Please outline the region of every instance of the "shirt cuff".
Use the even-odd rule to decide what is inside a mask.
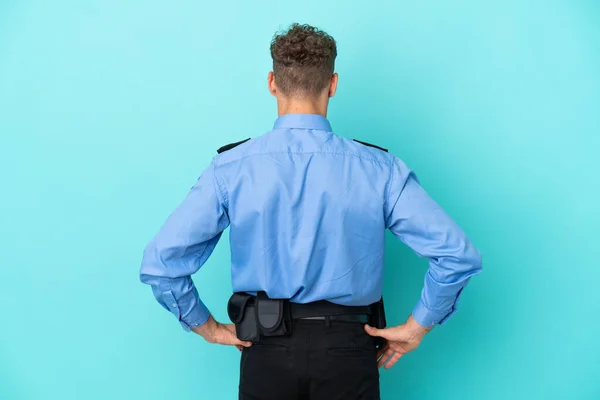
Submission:
[[[180,316],[179,321],[183,329],[188,332],[192,329],[203,325],[207,322],[210,316],[210,312],[206,306],[201,302],[203,301],[198,301],[185,316]]]
[[[412,311],[412,315],[416,322],[423,326],[429,327],[436,325],[443,325],[447,320],[455,311],[454,305],[451,310],[445,310],[441,311],[437,310],[431,310],[426,307],[420,299],[419,301]]]

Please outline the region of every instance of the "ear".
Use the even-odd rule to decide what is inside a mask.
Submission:
[[[277,88],[275,83],[275,79],[274,72],[270,71],[272,72],[269,72],[267,80],[268,82],[268,89],[271,94],[276,97],[277,97]]]
[[[334,73],[331,78],[330,80],[329,91],[328,95],[330,98],[334,96],[337,90],[338,78],[338,74],[336,73]]]

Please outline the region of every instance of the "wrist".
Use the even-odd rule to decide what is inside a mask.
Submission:
[[[211,316],[209,316],[208,320],[202,325],[198,327],[192,328],[192,331],[201,336],[209,343],[215,343],[216,339],[218,328],[219,323]]]
[[[419,341],[423,339],[424,336],[432,330],[433,326],[424,326],[420,324],[416,321],[411,314],[404,325],[409,332],[412,338]]]

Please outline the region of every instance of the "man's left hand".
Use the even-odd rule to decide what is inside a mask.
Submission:
[[[405,324],[383,329],[377,329],[365,324],[365,329],[368,334],[375,337],[381,337],[386,339],[386,344],[378,350],[377,358],[379,369],[383,366],[387,369],[391,368],[403,355],[417,348],[425,335],[431,330],[431,327],[425,327],[417,323],[411,315]]]

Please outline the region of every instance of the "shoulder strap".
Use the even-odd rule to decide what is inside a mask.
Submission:
[[[237,142],[231,143],[223,146],[218,149],[217,152],[219,154],[221,153],[232,149],[239,145],[244,143],[250,140],[250,138]]]
[[[373,144],[361,141],[354,139],[355,142],[362,144],[366,146],[367,146],[379,149],[385,152],[388,152],[388,149],[384,148],[381,147]]]

